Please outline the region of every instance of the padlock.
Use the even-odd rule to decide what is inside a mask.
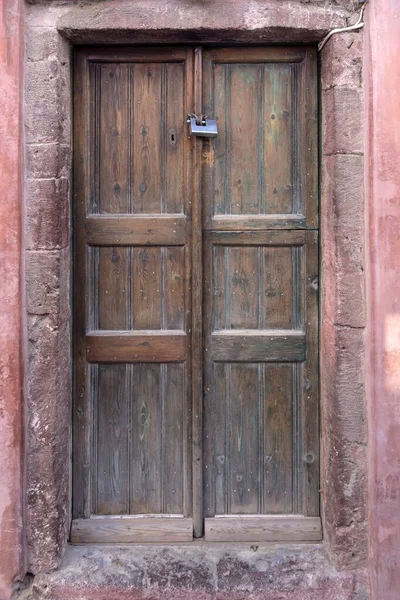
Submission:
[[[195,136],[200,137],[212,138],[217,136],[218,132],[217,124],[215,120],[212,120],[205,117],[201,119],[197,119],[196,116],[189,115],[188,121],[190,132],[190,136],[193,137]]]

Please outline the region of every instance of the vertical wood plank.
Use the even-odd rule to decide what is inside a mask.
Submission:
[[[263,437],[264,489],[264,513],[291,513],[293,509],[292,481],[293,475],[292,459],[293,447],[292,420],[292,365],[272,364],[263,366],[264,410]]]
[[[230,326],[232,329],[237,328],[258,328],[259,318],[259,275],[258,250],[254,247],[233,247],[228,249],[229,257],[229,288],[224,292],[229,295],[230,309]]]
[[[231,364],[230,385],[229,410],[229,440],[228,444],[229,460],[229,480],[230,512],[237,514],[250,514],[259,512],[259,463],[258,458],[259,436],[259,400],[258,377],[258,365],[250,363],[246,364]]]
[[[203,394],[203,443],[203,510],[205,516],[213,516],[215,512],[216,501],[215,496],[215,437],[216,417],[216,378],[215,369],[216,365],[211,362],[209,353],[210,335],[213,328],[215,305],[214,289],[215,265],[213,257],[213,247],[209,240],[209,236],[205,232],[204,257],[204,299],[203,322],[203,337],[204,341],[203,350],[203,383],[204,387]]]
[[[318,228],[319,219],[318,214],[318,106],[317,83],[317,64],[315,48],[307,48],[305,60],[297,68],[299,73],[297,106],[298,118],[298,156],[300,161],[298,166],[303,208],[306,215],[307,228]]]
[[[164,292],[162,288],[162,271],[161,248],[156,247],[132,248],[132,317],[133,329],[160,329],[162,325],[161,309],[162,311],[162,300]]]
[[[98,316],[100,329],[118,329],[123,330],[128,328],[128,304],[127,299],[129,295],[129,249],[125,248],[109,247],[102,247],[98,249],[99,256],[98,275]]]
[[[166,120],[165,127],[166,131],[165,140],[165,160],[166,164],[165,173],[165,212],[172,213],[180,213],[184,211],[184,192],[185,178],[184,171],[185,167],[184,158],[186,126],[186,116],[183,109],[184,85],[184,63],[170,63],[166,65]]]
[[[213,169],[211,177],[207,176],[205,189],[206,197],[210,194],[210,201],[207,207],[207,212],[209,219],[215,214],[230,214],[231,197],[230,188],[228,182],[230,170],[230,147],[231,149],[229,116],[230,108],[230,67],[225,65],[215,64],[213,68],[214,88],[212,94],[213,106],[207,107],[205,110],[216,118],[218,126],[218,137],[213,141],[212,150],[208,158],[209,167]],[[210,80],[209,85],[212,85],[211,73],[206,73]]]
[[[292,248],[288,247],[272,247],[270,248],[263,248],[263,287],[262,291],[263,303],[263,313],[264,327],[268,329],[280,328],[287,329],[291,329],[293,325],[293,295]]]
[[[170,364],[165,366],[165,389],[164,428],[165,432],[163,452],[163,512],[167,514],[183,514],[183,485],[182,466],[185,460],[183,449],[183,440],[185,428],[184,418],[185,414],[184,406],[185,400],[185,364]]]
[[[128,155],[130,130],[128,116],[128,99],[129,89],[128,64],[102,64],[101,69],[100,114],[100,135],[99,146],[100,158],[99,163],[100,213],[126,213],[129,205],[129,196]]]
[[[162,162],[165,158],[165,150],[162,146],[162,138],[165,128],[165,123],[162,119],[162,111],[163,107],[162,88],[164,65],[155,63],[135,64],[133,78],[134,127],[133,140],[133,178],[134,182],[133,195],[133,213],[162,213],[162,192],[165,181],[161,176],[162,170]]]
[[[318,233],[314,231],[308,231],[306,235],[306,255],[305,276],[302,282],[305,288],[306,306],[306,323],[305,327],[307,342],[307,360],[302,366],[302,405],[301,409],[302,429],[302,478],[303,514],[310,516],[315,516],[319,514],[319,489],[320,485],[319,472],[319,400],[318,377],[319,365],[318,342],[318,247]]]
[[[213,387],[212,392],[214,399],[212,430],[213,434],[214,454],[214,485],[215,503],[214,514],[224,514],[228,512],[228,491],[227,487],[229,462],[230,459],[228,447],[229,431],[229,417],[228,410],[230,394],[230,366],[221,363],[212,365],[214,370]]]
[[[266,184],[265,209],[265,214],[284,214],[291,213],[293,209],[292,197],[293,193],[292,184],[292,156],[293,152],[292,139],[293,110],[292,105],[292,70],[291,65],[268,64],[264,66],[264,87],[263,91],[264,111],[264,163]]]
[[[163,407],[163,393],[164,395],[162,372],[164,365],[150,364],[134,364],[132,368],[132,388],[131,392],[132,404],[131,467],[131,489],[130,510],[131,514],[162,513],[162,453],[163,435],[162,431]]]
[[[96,509],[99,514],[109,515],[116,514],[127,514],[129,510],[129,485],[128,456],[128,431],[129,427],[126,379],[127,365],[99,365],[98,380],[98,394],[96,410],[97,414],[97,505]]]
[[[203,356],[202,331],[203,272],[202,253],[202,208],[201,169],[202,143],[201,138],[194,138],[192,149],[193,164],[191,169],[192,183],[192,261],[191,265],[192,303],[192,353],[191,357],[192,379],[192,431],[193,443],[192,447],[193,483],[193,517],[194,537],[201,537],[203,533],[203,398],[203,370],[202,360]],[[202,47],[196,47],[194,51],[193,72],[193,92],[194,112],[199,115],[202,110]],[[188,280],[190,276],[188,272]]]
[[[164,267],[164,288],[163,293],[165,298],[164,311],[164,327],[167,329],[184,329],[185,303],[185,278],[184,274],[185,258],[185,250],[181,247],[170,247],[165,249],[163,269]]]
[[[213,322],[213,330],[218,330],[226,327],[226,305],[228,297],[228,290],[225,289],[225,253],[227,250],[221,246],[211,246],[212,252],[212,264],[211,268],[213,273],[212,292],[209,297],[212,302]]]
[[[231,65],[230,94],[230,105],[229,122],[231,146],[228,160],[231,159],[230,179],[227,183],[231,189],[231,214],[259,214],[258,163],[257,153],[261,150],[258,146],[258,109],[257,105],[259,81],[259,70],[257,65],[243,65]]]

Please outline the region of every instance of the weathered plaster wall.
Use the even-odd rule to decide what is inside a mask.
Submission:
[[[262,0],[169,1],[145,0],[138,1],[104,0],[77,4],[65,1],[29,4],[27,13],[26,115],[27,192],[26,263],[29,347],[28,409],[27,530],[30,572],[37,573],[57,568],[67,540],[71,392],[70,388],[69,311],[69,175],[71,150],[70,127],[70,42],[129,43],[163,41],[229,41],[266,43],[296,41],[315,43],[333,27],[346,25],[353,2]],[[323,127],[322,148],[322,269],[322,398],[323,478],[322,485],[325,546],[334,565],[346,569],[348,581],[358,577],[356,569],[365,563],[366,537],[365,494],[366,478],[364,391],[365,314],[363,209],[362,77],[361,68],[362,36],[358,33],[332,38],[321,55]],[[299,553],[291,566],[295,572],[302,559]]]
[[[3,0],[0,4],[0,211],[0,600],[9,598],[12,583],[22,573],[22,489],[23,417],[21,340],[22,336],[21,315],[21,164],[21,110],[23,50],[23,5],[19,0]]]
[[[367,108],[367,145],[366,178],[370,240],[368,269],[369,337],[368,401],[369,407],[369,500],[370,524],[370,569],[373,600],[397,600],[400,596],[400,129],[399,125],[400,111],[400,5],[398,0],[373,0],[368,8],[366,34],[367,43],[365,56]]]

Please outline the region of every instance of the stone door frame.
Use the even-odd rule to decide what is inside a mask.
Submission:
[[[103,3],[74,6],[74,2],[45,2],[27,6],[26,33],[25,143],[26,163],[25,214],[25,268],[27,291],[28,364],[26,375],[27,420],[26,459],[26,524],[29,573],[37,573],[57,568],[66,545],[69,533],[71,421],[70,283],[71,99],[72,48],[74,44],[235,43],[279,44],[298,43],[316,44],[330,29],[346,25],[348,14],[343,8],[291,2],[285,9],[279,1],[218,1],[215,6],[170,0],[167,12],[161,0],[139,1],[107,0]],[[362,34],[353,33],[333,37],[320,55],[320,111],[321,133],[320,158],[321,188],[321,369],[322,511],[325,547],[333,564],[350,569],[365,565],[367,548],[366,493],[365,340],[364,223],[362,101]]]

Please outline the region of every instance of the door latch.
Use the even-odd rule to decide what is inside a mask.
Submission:
[[[208,117],[204,115],[200,118],[193,114],[188,114],[187,124],[189,124],[190,136],[193,137],[195,136],[200,137],[212,138],[217,136],[218,132],[217,124],[215,120],[208,119]]]

